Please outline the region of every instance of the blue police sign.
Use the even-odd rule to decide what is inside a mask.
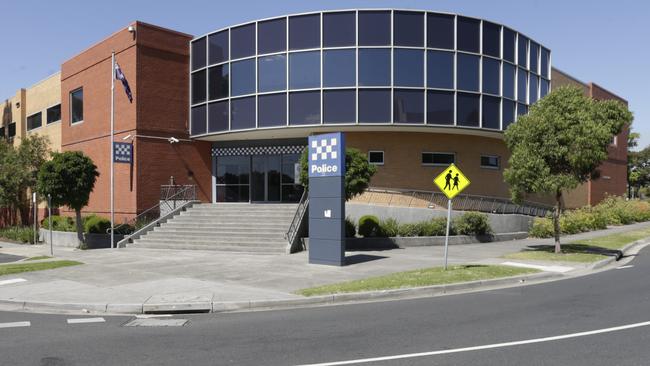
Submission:
[[[114,162],[119,163],[133,163],[133,146],[131,143],[115,142],[113,144],[114,152],[113,150]]]
[[[345,148],[344,135],[340,132],[310,136],[308,141],[309,151],[309,177],[320,177],[345,176]]]

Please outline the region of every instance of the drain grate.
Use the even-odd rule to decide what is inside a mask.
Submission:
[[[190,322],[186,319],[172,319],[150,318],[137,318],[130,321],[122,326],[129,327],[180,327],[184,326]]]

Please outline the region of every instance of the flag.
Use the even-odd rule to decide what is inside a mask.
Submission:
[[[115,63],[115,77],[116,79],[121,81],[123,85],[126,94],[128,98],[131,104],[133,99],[129,84],[121,69],[117,63]]]

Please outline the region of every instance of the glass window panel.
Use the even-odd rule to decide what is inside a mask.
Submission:
[[[359,20],[358,31],[359,45],[366,45],[370,46],[383,45],[391,45],[391,15],[389,11],[359,11],[358,16]]]
[[[81,88],[70,93],[71,113],[71,123],[83,121],[83,89]],[[15,124],[14,127],[15,129]]]
[[[441,165],[446,166],[452,163],[455,163],[455,153],[439,153],[423,152],[421,156],[421,160],[423,165]]]
[[[255,54],[255,23],[242,26],[231,29],[231,59],[236,59],[251,56]]]
[[[548,94],[549,90],[549,81],[544,79],[541,79],[540,88],[540,98],[542,98]]]
[[[507,129],[508,126],[515,121],[515,102],[509,100],[503,99],[502,103],[502,112],[503,126],[503,130]]]
[[[290,93],[289,100],[289,121],[290,125],[320,124],[321,117],[320,112],[321,109],[320,104],[321,98],[320,91],[309,91],[307,92],[302,92]]]
[[[424,85],[424,51],[408,49],[395,49],[394,52],[395,61],[394,66],[394,85],[399,86],[403,86],[420,87]]]
[[[359,123],[391,123],[391,91],[383,89],[361,89],[359,92]]]
[[[538,89],[539,77],[531,73],[530,75],[529,90],[529,104],[531,104],[535,103],[538,99]]]
[[[368,154],[368,161],[370,164],[383,165],[384,163],[384,152],[382,151],[369,151]]]
[[[539,45],[534,42],[531,41],[530,44],[530,52],[529,50],[530,56],[530,70],[535,73],[539,73],[538,66],[538,59]]]
[[[250,179],[249,173],[250,171],[250,156],[226,156],[222,157],[217,157],[217,161],[216,184],[246,185],[247,190]]]
[[[464,93],[458,93],[457,98],[457,125],[462,126],[468,126],[479,127],[479,107],[480,99],[479,95]]]
[[[515,70],[516,72],[515,66],[505,62],[503,64],[503,96],[508,98],[515,99]]]
[[[359,49],[359,64],[358,68],[359,72],[359,85],[364,86],[389,86],[391,83],[391,53],[389,49]]]
[[[316,88],[320,87],[320,51],[314,51],[310,52],[290,53],[289,73],[289,83],[291,89]]]
[[[255,128],[256,124],[256,120],[255,97],[247,97],[245,98],[231,99],[231,130],[248,129]]]
[[[457,65],[458,69],[457,74],[457,88],[461,90],[475,91],[479,92],[479,64],[480,58],[477,56],[460,53],[457,54]]]
[[[393,44],[396,46],[403,46],[424,47],[424,14],[420,12],[411,12],[395,11],[393,20],[394,24],[394,39]]]
[[[206,70],[202,70],[192,74],[192,104],[195,104],[206,101]]]
[[[520,103],[518,103],[517,108],[517,114],[518,116],[527,114],[528,112],[528,106],[524,104]]]
[[[347,49],[345,50],[327,50],[323,51],[323,87],[329,87],[354,86],[356,83],[356,51],[352,49]]]
[[[503,58],[513,63],[515,62],[516,35],[515,32],[507,28],[504,28],[503,33]]]
[[[222,185],[216,187],[216,198],[217,202],[249,202],[249,185]]]
[[[311,14],[313,15],[294,16],[289,18],[289,46],[290,50],[314,48],[317,48],[321,46],[320,33],[320,14]]]
[[[197,135],[205,133],[207,128],[206,124],[207,122],[206,109],[206,105],[200,105],[202,106],[192,107],[191,112],[191,135]]]
[[[52,107],[48,108],[46,112],[47,116],[46,115],[47,120],[47,124],[53,123],[61,120],[61,105],[59,104]],[[0,134],[0,137],[2,137],[2,134]]]
[[[323,13],[323,47],[333,47],[354,46],[356,41],[356,30],[355,26],[356,20],[356,16],[355,12],[338,12],[334,13]]]
[[[524,36],[520,34],[519,33],[518,42],[518,65],[523,67],[526,68],[527,66],[527,57],[528,39]]]
[[[42,126],[42,113],[40,112],[33,115],[27,117],[27,131],[38,128]]]
[[[440,88],[453,89],[454,79],[454,53],[441,51],[428,51],[427,62],[427,86],[430,88]]]
[[[483,39],[483,48],[482,53],[488,55],[501,58],[500,50],[501,48],[501,40],[500,31],[501,27],[498,25],[483,21],[483,34],[482,32]]]
[[[209,118],[208,123],[208,132],[212,132],[227,131],[229,123],[228,118],[228,100],[218,102],[209,104],[208,109]]]
[[[204,37],[192,42],[191,53],[192,57],[192,70],[199,69],[206,66],[207,53],[206,52],[206,38]]]
[[[482,155],[480,158],[480,163],[481,167],[488,168],[496,168],[498,169],[500,165],[500,158],[497,156],[490,156]]]
[[[276,55],[261,57],[258,60],[258,92],[266,92],[286,89],[286,54],[279,54],[281,55]]]
[[[454,92],[440,91],[427,91],[427,124],[435,124],[454,125]]]
[[[255,92],[255,59],[247,59],[249,60],[238,61],[231,64],[231,95],[236,96],[240,95],[251,94]]]
[[[394,92],[394,104],[393,108],[394,114],[394,123],[424,123],[424,91],[420,90],[402,90],[396,89]]]
[[[324,123],[354,123],[356,120],[356,90],[325,90],[323,93],[323,103]]]
[[[228,60],[229,55],[228,34],[228,30],[213,34],[209,36],[209,64],[219,63]]]
[[[285,126],[286,124],[286,93],[279,93],[281,94],[261,95],[258,98],[258,127]]]
[[[429,13],[427,15],[427,46],[433,48],[454,49],[454,16],[452,15]]]
[[[257,26],[257,53],[260,54],[278,52],[286,50],[286,19],[284,18],[277,19],[259,22]]]
[[[549,74],[549,69],[550,53],[547,49],[542,47],[541,50],[541,58],[540,69],[541,69],[540,73],[543,77],[548,78]]]
[[[501,107],[500,102],[501,98],[484,95],[482,99],[482,128],[500,129],[500,113]]]
[[[458,16],[457,21],[457,46],[459,50],[478,53],[479,51],[480,40],[479,35],[480,21],[473,19]]]
[[[226,64],[221,65],[209,68],[209,100],[219,99],[223,98],[228,97],[229,89],[229,66],[230,65]]]
[[[482,84],[483,92],[496,95],[499,95],[500,73],[500,61],[486,57],[483,57],[483,67],[482,76],[483,80]]]
[[[518,71],[518,98],[517,98],[519,102],[526,103],[527,99],[526,100],[526,95],[528,84],[528,73],[521,68],[519,68]]]

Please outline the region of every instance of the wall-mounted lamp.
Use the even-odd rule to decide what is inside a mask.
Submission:
[[[128,135],[122,138],[122,140],[126,140],[125,141],[133,137],[131,136],[133,135],[129,134]]]
[[[178,143],[179,141],[180,140],[174,137],[170,137],[169,139],[168,137],[168,142],[171,144]]]

